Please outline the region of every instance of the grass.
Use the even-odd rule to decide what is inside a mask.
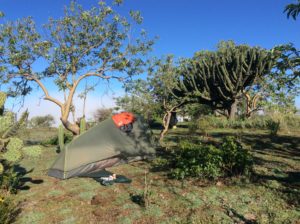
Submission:
[[[199,132],[192,135],[188,134],[187,128],[179,127],[171,131],[164,142],[171,147],[180,139],[188,137],[195,141],[218,142],[225,135],[238,135],[244,143],[251,146],[255,159],[255,173],[250,180],[241,178],[235,178],[210,182],[192,179],[183,181],[168,179],[165,172],[150,172],[147,177],[150,191],[149,198],[150,205],[146,208],[131,200],[131,195],[141,194],[145,188],[144,183],[145,172],[150,170],[150,164],[145,162],[137,162],[116,167],[110,169],[110,171],[127,176],[134,181],[130,184],[115,184],[105,188],[91,178],[74,178],[66,180],[60,180],[47,176],[47,170],[57,156],[56,147],[45,147],[43,153],[40,157],[32,159],[26,156],[19,165],[27,170],[33,169],[24,180],[26,187],[17,194],[15,200],[21,203],[22,212],[17,218],[16,223],[132,223],[266,223],[300,223],[300,132],[287,135],[281,132],[277,138],[271,137],[264,131],[219,129],[209,131],[208,137],[202,137]],[[37,132],[31,131],[29,136],[25,136],[28,142],[37,142],[45,140],[45,134],[42,138]],[[46,133],[49,137],[57,132],[53,130]]]

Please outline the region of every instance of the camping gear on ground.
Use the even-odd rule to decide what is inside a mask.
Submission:
[[[116,114],[112,116],[112,118],[117,127],[121,130],[125,132],[130,132],[132,130],[133,126],[133,124],[136,118],[135,117],[132,113],[126,112],[121,112],[123,113]]]
[[[130,132],[124,132],[117,126],[112,118],[107,119],[79,136],[74,138],[69,144],[65,145],[61,153],[59,154],[57,159],[49,170],[48,175],[56,178],[65,179],[77,176],[83,176],[96,178],[102,175],[103,169],[121,164],[139,160],[155,155],[155,150],[151,142],[152,138],[151,131],[140,118],[135,117],[135,121]],[[125,123],[132,120],[131,114]]]
[[[103,185],[105,186],[112,185],[115,183],[131,183],[132,181],[132,180],[122,175],[116,175],[115,177],[111,175],[106,177],[94,178],[94,179],[99,182]]]

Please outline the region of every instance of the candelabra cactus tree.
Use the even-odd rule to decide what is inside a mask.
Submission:
[[[196,53],[192,59],[186,61],[182,68],[181,75],[178,81],[178,85],[175,89],[174,93],[178,95],[188,95],[193,98],[197,98],[200,103],[208,104],[214,109],[223,109],[227,117],[231,119],[234,118],[238,99],[243,97],[243,93],[246,89],[251,87],[260,78],[270,73],[275,61],[272,52],[258,47],[252,47],[245,45],[236,45],[231,41],[227,42],[221,42],[215,52],[204,51]]]

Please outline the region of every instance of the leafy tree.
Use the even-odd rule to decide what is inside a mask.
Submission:
[[[149,84],[149,88],[148,90],[151,95],[154,102],[159,105],[163,108],[163,129],[160,135],[160,140],[164,140],[163,139],[169,128],[172,124],[171,123],[177,112],[185,105],[191,101],[191,100],[187,92],[182,91],[187,94],[178,95],[174,94],[175,91],[178,87],[177,82],[180,77],[181,66],[183,62],[180,60],[177,64],[174,60],[174,56],[169,55],[164,58],[160,59],[156,59],[152,64],[149,69],[149,76],[148,80]]]
[[[15,87],[17,86],[19,91],[18,94],[25,95],[31,90],[31,82],[36,83],[43,91],[45,96],[44,99],[52,102],[60,108],[61,114],[60,118],[63,125],[75,135],[79,135],[79,127],[78,123],[69,121],[69,113],[76,110],[73,103],[73,98],[76,91],[82,80],[89,79],[96,82],[98,80],[112,80],[125,81],[127,78],[142,72],[145,61],[143,60],[153,44],[153,40],[147,40],[145,31],[142,30],[140,34],[134,32],[133,26],[126,17],[119,15],[114,8],[109,6],[105,2],[100,1],[97,6],[87,10],[75,2],[72,2],[69,7],[65,7],[64,16],[58,19],[50,18],[48,23],[44,27],[45,30],[36,29],[35,24],[32,18],[25,18],[12,22],[3,23],[0,28],[0,68],[1,76],[11,80]],[[53,81],[60,91],[64,96],[64,100],[62,101],[51,96],[45,83]],[[130,11],[131,21],[136,24],[142,24],[142,18],[139,12]],[[46,67],[41,73],[34,70],[33,64],[39,61],[45,61]],[[123,2],[119,0],[114,2],[118,5]],[[138,37],[134,39],[131,37],[134,33]]]
[[[30,127],[34,128],[39,127],[50,127],[54,124],[55,120],[53,116],[49,114],[48,115],[42,116],[36,116],[31,118],[29,123]]]
[[[94,113],[94,118],[95,122],[101,122],[108,118],[112,115],[113,109],[111,108],[101,108],[97,109]]]
[[[231,119],[234,119],[237,109],[237,104],[240,98],[243,97],[243,93],[249,89],[262,77],[270,73],[275,61],[272,52],[258,47],[251,47],[247,45],[236,45],[231,41],[219,43],[217,51],[214,52],[206,51],[197,52],[192,59],[186,61],[182,67],[181,74],[177,82],[178,84],[174,93],[178,96],[188,96],[196,100],[200,103],[208,105],[215,110],[220,109],[225,111],[224,115]]]
[[[285,14],[286,12],[288,19],[291,16],[295,21],[300,12],[300,0],[298,0],[297,3],[288,4],[285,8],[284,11]]]

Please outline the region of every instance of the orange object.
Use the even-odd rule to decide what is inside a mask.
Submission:
[[[119,128],[125,125],[127,125],[133,123],[135,121],[135,117],[132,113],[128,112],[121,112],[121,113],[113,115],[112,118],[117,127]]]

